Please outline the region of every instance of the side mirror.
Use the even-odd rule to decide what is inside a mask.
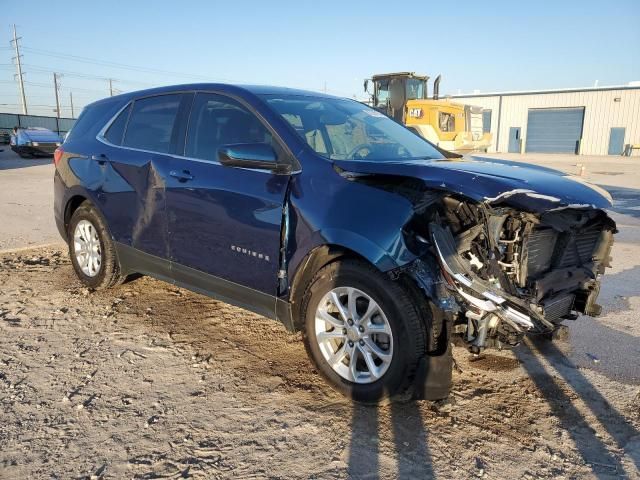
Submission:
[[[369,93],[368,89],[369,81],[370,80],[366,79],[364,81],[364,86],[363,84],[364,90],[365,93]]]
[[[218,150],[218,158],[221,164],[225,166],[252,169],[265,170],[269,170],[279,174],[290,173],[290,166],[287,164],[279,164],[276,153],[270,145],[263,143],[243,143],[239,144],[232,144],[221,146]]]

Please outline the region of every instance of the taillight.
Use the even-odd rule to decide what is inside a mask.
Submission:
[[[54,165],[57,166],[62,157],[64,153],[64,151],[62,147],[58,147],[54,152],[53,161],[54,161]]]

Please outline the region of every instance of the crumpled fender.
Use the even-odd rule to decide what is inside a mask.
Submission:
[[[348,248],[362,255],[379,269],[384,272],[394,269],[411,261],[416,258],[405,246],[403,237],[400,229],[395,237],[386,239],[386,244],[381,246],[373,242],[361,234],[344,229],[338,228],[327,228],[320,231],[320,235],[324,238],[327,243]]]
[[[292,179],[291,194],[288,200],[288,219],[286,223],[287,251],[286,266],[288,279],[293,279],[302,263],[309,253],[324,245],[332,245],[354,251],[384,272],[403,266],[414,260],[416,256],[406,247],[403,229],[415,214],[414,206],[408,199],[394,192],[387,191],[357,182],[353,182],[340,176],[329,163],[323,161],[317,168],[326,169],[316,177],[320,178],[328,173],[337,177],[335,182],[315,183],[313,172],[304,178],[296,177]]]

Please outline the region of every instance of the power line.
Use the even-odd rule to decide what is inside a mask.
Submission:
[[[67,86],[69,87],[60,87],[66,90],[82,91],[86,92],[102,94],[104,97],[104,91],[93,89],[89,89],[78,87],[73,87]],[[51,88],[50,84],[46,84],[37,82],[25,81],[24,84],[37,87],[47,88]],[[11,82],[5,82],[8,83],[13,83]]]
[[[33,107],[47,107],[56,108],[56,106],[55,105],[37,104],[29,104]],[[16,103],[0,103],[1,106],[19,106],[22,104]]]
[[[114,81],[116,81],[120,83],[137,84],[145,86],[151,86],[155,84],[150,83],[112,77],[108,77],[83,73],[74,71],[56,69],[56,72],[68,76],[86,79],[106,81],[110,78]],[[41,66],[29,64],[24,64],[22,65],[30,70],[34,70],[35,75],[50,75],[53,70]]]
[[[88,63],[97,65],[106,66],[140,72],[168,75],[178,77],[204,80],[211,81],[212,77],[194,74],[188,74],[166,70],[131,65],[114,62],[100,60],[93,58],[74,55],[40,49],[36,49],[29,47],[23,47],[23,50],[33,54],[75,61],[83,63]],[[237,80],[221,78],[218,80],[233,82],[237,82]]]

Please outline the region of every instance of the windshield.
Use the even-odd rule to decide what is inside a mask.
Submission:
[[[406,100],[422,99],[426,98],[424,88],[426,83],[422,80],[416,79],[407,79],[406,84]]]
[[[443,159],[442,154],[429,143],[383,114],[365,105],[353,100],[334,98],[296,96],[262,95],[268,105],[285,119],[299,135],[317,153],[332,160],[350,160],[385,161],[416,159]]]

